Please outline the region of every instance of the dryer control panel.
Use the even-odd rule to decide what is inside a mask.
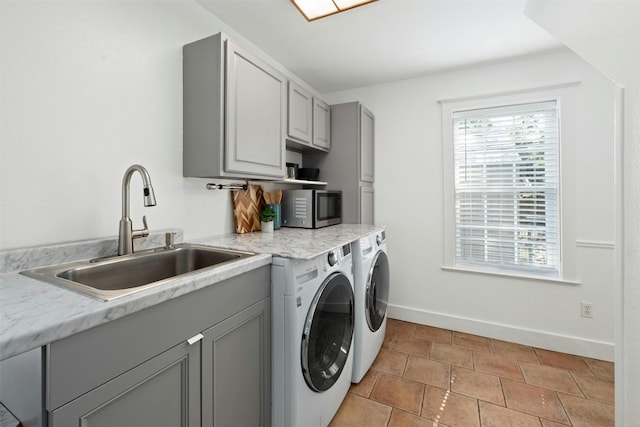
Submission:
[[[386,232],[383,230],[381,233],[376,235],[375,240],[376,243],[379,248],[386,240]]]

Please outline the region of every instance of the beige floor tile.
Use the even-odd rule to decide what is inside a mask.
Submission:
[[[452,338],[452,332],[448,330],[438,328],[424,325],[417,325],[415,333],[415,337],[429,340],[429,341],[442,343],[445,344],[451,344]]]
[[[574,427],[614,427],[614,406],[607,404],[564,394],[558,394],[565,408]]]
[[[614,364],[611,362],[593,359],[585,358],[585,362],[590,368],[597,378],[605,380],[614,381]]]
[[[521,371],[518,361],[514,358],[498,354],[478,352],[473,354],[474,364],[474,370],[498,376],[503,378],[507,378],[519,381],[524,382],[524,378]]]
[[[367,398],[369,397],[377,379],[379,371],[374,369],[370,369],[361,380],[358,384],[352,384],[350,388],[350,392],[361,396]]]
[[[482,427],[503,427],[507,426],[530,427],[540,427],[540,421],[537,417],[492,404],[487,402],[479,401],[480,415],[481,423]]]
[[[387,332],[385,335],[382,345],[382,348],[388,349],[395,340],[397,336],[397,335]]]
[[[474,371],[467,369],[453,366],[451,376],[451,391],[482,400],[494,403],[503,406],[505,405],[504,398],[500,381],[496,376]]]
[[[573,377],[583,392],[586,398],[596,400],[602,401],[605,403],[614,404],[614,383],[610,381],[602,380],[589,375],[585,375],[573,373]]]
[[[534,349],[542,365],[547,365],[582,373],[592,373],[582,357],[558,352],[541,349]]]
[[[416,381],[429,385],[445,389],[449,388],[451,366],[448,364],[422,358],[409,357],[404,374],[404,378],[410,379]]]
[[[386,335],[397,335],[413,337],[415,333],[417,325],[413,323],[398,320],[389,318],[387,319],[386,332],[385,330]]]
[[[388,342],[386,348],[393,351],[404,353],[420,357],[429,357],[432,342],[421,338],[410,337],[399,335],[394,335]]]
[[[491,339],[491,345],[494,353],[509,357],[512,357],[521,361],[538,362],[537,356],[533,348],[531,347],[515,343]]]
[[[371,367],[372,369],[400,376],[403,375],[408,356],[405,354],[395,352],[382,348],[378,354]]]
[[[445,390],[433,387],[426,386],[422,411],[422,416],[428,419],[453,427],[480,427],[480,422],[478,408],[478,401],[473,398],[461,395]]]
[[[444,425],[410,413],[397,409],[393,409],[390,421],[388,426],[391,427],[446,427]]]
[[[570,373],[566,370],[555,367],[541,365],[525,362],[520,362],[521,367],[525,378],[526,383],[552,389],[556,391],[583,397],[581,392]]]
[[[383,373],[381,373],[375,385],[370,398],[375,401],[419,415],[422,403],[424,388],[424,384]]]
[[[459,366],[470,369],[474,368],[473,367],[472,351],[468,349],[434,342],[432,348],[430,357],[432,360],[436,360]]]
[[[555,391],[544,388],[509,380],[502,380],[503,389],[507,407],[511,409],[569,425],[569,420]]]
[[[391,414],[392,408],[383,404],[349,393],[348,393],[340,408],[329,425],[331,427],[382,427],[387,426]]]
[[[471,350],[476,351],[491,352],[491,344],[489,339],[484,337],[458,332],[453,332],[452,342],[454,346],[459,346],[471,349]]]
[[[614,402],[614,363],[537,349],[523,345],[389,319],[383,347],[372,367],[359,384],[354,384],[330,427],[426,427],[504,427],[530,426],[547,427],[613,427]],[[424,348],[430,346],[430,351],[424,353]]]

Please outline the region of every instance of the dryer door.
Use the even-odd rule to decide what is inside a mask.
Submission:
[[[387,254],[382,251],[378,251],[373,261],[368,275],[365,298],[365,310],[367,323],[371,331],[376,332],[382,325],[386,315],[389,293],[389,266]]]
[[[314,391],[321,392],[330,388],[338,379],[346,363],[352,340],[354,323],[353,304],[354,296],[350,280],[343,273],[334,273],[325,280],[316,294],[308,312],[303,333],[301,354],[303,375],[308,386]]]

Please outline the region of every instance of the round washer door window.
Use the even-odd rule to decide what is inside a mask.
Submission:
[[[340,273],[334,273],[325,280],[316,294],[308,312],[303,333],[301,354],[303,375],[308,386],[314,391],[321,392],[331,388],[337,381],[346,363],[352,341],[354,324],[353,304],[354,296],[351,283],[347,277]]]
[[[386,253],[379,250],[375,257],[368,275],[365,299],[365,310],[367,323],[371,331],[375,332],[381,327],[386,315],[389,293],[389,263]]]

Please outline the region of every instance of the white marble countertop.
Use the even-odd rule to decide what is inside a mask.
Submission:
[[[257,232],[241,234],[230,234],[193,240],[189,241],[223,248],[270,254],[274,256],[289,258],[310,259],[370,234],[384,230],[384,227],[358,224],[340,224],[315,230],[283,227],[273,233],[265,233]]]
[[[267,233],[230,234],[189,240],[189,242],[252,252],[258,254],[215,269],[186,277],[180,277],[153,288],[108,302],[98,300],[19,274],[21,270],[112,254],[115,246],[113,239],[74,243],[4,252],[0,253],[0,299],[0,361],[10,357],[185,294],[271,263],[271,256],[309,259],[384,228],[376,226],[342,224],[315,230],[282,228],[271,235]],[[146,243],[148,247],[163,246],[164,234],[156,234]],[[176,243],[182,240],[180,231]]]

